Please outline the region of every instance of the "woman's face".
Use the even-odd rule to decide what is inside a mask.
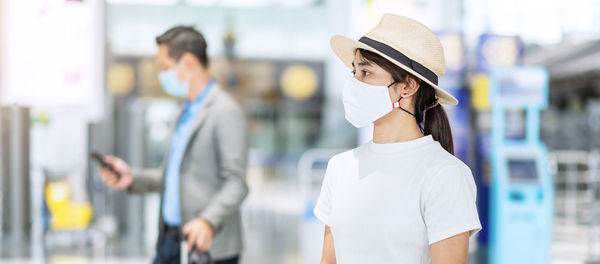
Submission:
[[[371,85],[380,86],[388,86],[395,82],[391,74],[373,62],[366,60],[358,50],[355,54],[354,59],[352,63],[353,68],[352,72],[354,77],[355,78],[360,81]],[[396,83],[388,88],[391,102],[397,102],[400,98],[400,91],[403,83]]]

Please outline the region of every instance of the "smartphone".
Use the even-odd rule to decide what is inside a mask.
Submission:
[[[214,264],[209,253],[207,252],[202,252],[195,246],[193,246],[192,250],[188,252],[187,240],[187,236],[184,236],[184,239],[180,243],[180,264]]]
[[[96,151],[92,151],[90,154],[91,157],[99,163],[100,163],[101,166],[106,168],[110,170],[112,173],[116,175],[117,179],[120,179],[120,175],[111,164],[106,163],[104,160],[104,156],[98,152]]]

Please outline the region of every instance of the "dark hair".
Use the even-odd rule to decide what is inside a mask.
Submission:
[[[206,69],[208,66],[208,60],[206,52],[207,44],[202,34],[192,27],[181,26],[177,26],[168,30],[161,35],[156,37],[156,42],[158,45],[165,44],[168,48],[169,56],[178,61],[184,53],[188,52],[194,55]]]
[[[426,135],[432,135],[433,139],[439,142],[444,149],[454,155],[454,149],[451,128],[445,111],[441,104],[436,102],[435,90],[432,86],[409,73],[376,53],[362,49],[356,49],[365,59],[376,64],[392,75],[395,82],[405,82],[407,78],[411,78],[421,84],[415,96],[414,114],[418,125],[424,122],[423,133]]]

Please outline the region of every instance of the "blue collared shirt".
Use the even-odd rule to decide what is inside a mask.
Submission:
[[[162,211],[164,221],[167,225],[176,226],[181,225],[181,210],[179,196],[179,189],[180,167],[185,153],[187,141],[191,135],[194,124],[195,117],[199,114],[204,100],[209,91],[216,81],[213,79],[208,83],[194,101],[184,100],[183,110],[175,129],[166,166],[165,181]]]

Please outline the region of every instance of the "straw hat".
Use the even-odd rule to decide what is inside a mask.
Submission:
[[[330,43],[333,50],[338,57],[351,69],[356,49],[362,49],[371,51],[378,54],[397,65],[408,72],[432,86],[435,90],[439,103],[449,105],[454,105],[458,104],[458,100],[453,96],[438,86],[438,77],[442,76],[445,72],[445,64],[443,48],[439,39],[429,28],[419,22],[409,18],[392,14],[384,14],[378,25],[363,36],[358,41],[341,35],[334,35],[331,39]]]

